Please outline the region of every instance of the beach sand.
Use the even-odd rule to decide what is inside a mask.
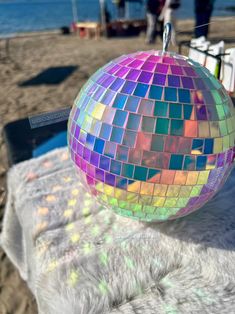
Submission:
[[[23,38],[18,38],[10,40],[10,52],[11,60],[0,57],[0,132],[3,126],[8,122],[34,114],[66,107],[72,104],[75,97],[84,83],[98,68],[119,55],[139,50],[161,49],[162,45],[161,40],[158,39],[155,46],[147,46],[145,43],[144,35],[139,37],[116,39],[85,40],[73,35],[65,36],[53,33],[48,34],[42,33],[36,35]],[[0,314],[33,314],[37,313],[36,303],[27,286],[19,276],[18,272],[13,266],[0,248]],[[42,71],[50,67],[67,66],[72,66],[77,66],[77,68],[68,78],[59,84],[55,85],[40,85],[20,87],[21,83],[35,76]],[[232,19],[216,18],[211,26],[210,39],[216,42],[227,39],[226,47],[235,47],[235,18]],[[0,221],[2,219],[6,197],[5,189],[7,168],[6,151],[2,136],[0,142]],[[178,22],[178,30],[182,31],[178,37],[178,41],[192,38],[193,21],[186,20]],[[3,53],[4,42],[0,42],[0,53]],[[182,53],[188,53],[185,48]]]

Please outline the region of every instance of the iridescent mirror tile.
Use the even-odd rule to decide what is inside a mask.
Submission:
[[[154,103],[154,101],[145,99],[142,99],[140,102],[138,110],[138,113],[143,114],[141,115],[151,116],[153,115]]]
[[[202,105],[198,105],[197,107],[196,105],[196,115],[198,120],[208,120],[207,115],[206,106]]]
[[[128,65],[128,66],[132,68],[136,68],[134,69],[139,68],[143,65],[144,62],[140,60],[135,60]]]
[[[166,81],[166,75],[162,74],[154,74],[153,80],[153,84],[155,85],[159,85],[164,86]]]
[[[183,75],[183,72],[181,67],[176,65],[171,65],[170,67],[172,75],[173,74],[179,76],[179,75]]]
[[[123,85],[124,85],[125,82],[126,81],[120,78],[116,78],[115,80],[110,87],[111,90],[116,91],[120,90]]]
[[[139,83],[138,85],[137,83],[137,86],[134,92],[134,94],[135,96],[144,97],[146,96],[149,86],[147,84],[143,84]]]
[[[180,87],[181,85],[179,76],[173,75],[168,75],[168,86],[171,87]]]
[[[196,77],[197,75],[193,68],[191,67],[190,67],[186,66],[188,67],[183,67],[183,69],[186,75],[192,77]]]
[[[136,87],[137,83],[130,81],[126,81],[126,82],[123,87],[121,91],[123,93],[128,94],[132,94],[132,93]]]
[[[145,83],[149,83],[152,78],[153,74],[149,72],[144,71],[143,70],[137,80],[138,82]]]
[[[181,78],[182,86],[185,88],[190,89],[194,89],[194,86],[192,78],[188,77],[186,77],[182,76]]]
[[[153,72],[153,71],[155,67],[155,63],[147,61],[142,65],[141,69],[144,70],[146,70],[152,72]]]
[[[131,69],[126,76],[126,79],[133,80],[131,81],[136,81],[141,73],[141,72],[140,70],[132,69]]]
[[[155,70],[155,72],[160,73],[167,74],[168,72],[168,70],[169,66],[167,64],[157,63]]]

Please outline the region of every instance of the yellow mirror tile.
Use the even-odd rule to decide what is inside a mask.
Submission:
[[[152,205],[159,207],[163,206],[166,198],[164,197],[153,197],[152,201]]]
[[[146,182],[141,182],[141,188],[140,193],[144,195],[153,195],[154,188],[154,184]]]
[[[192,172],[188,172],[187,178],[186,185],[193,185],[197,184],[198,176],[199,172],[197,171],[190,171]]]
[[[197,184],[201,185],[199,184],[203,184],[207,183],[207,182],[209,175],[210,171],[203,171],[199,173],[199,175],[197,183]]]
[[[154,195],[157,196],[165,196],[166,194],[166,193],[168,186],[163,184],[159,185],[161,184],[155,184],[154,191]]]

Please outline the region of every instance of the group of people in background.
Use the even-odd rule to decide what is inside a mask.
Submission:
[[[162,39],[163,29],[165,24],[169,22],[172,24],[172,42],[175,46],[177,44],[176,33],[176,13],[177,9],[181,6],[181,0],[147,0],[146,6],[147,16],[147,44],[154,44],[158,34]],[[215,0],[194,0],[195,22],[195,37],[197,38],[201,36],[207,37],[208,35],[210,19],[212,14],[213,9]]]

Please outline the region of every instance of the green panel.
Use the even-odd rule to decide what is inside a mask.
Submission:
[[[163,117],[167,117],[168,113],[168,104],[167,102],[163,102],[157,101],[155,102],[154,115],[158,117],[158,116]]]
[[[190,194],[191,197],[198,196],[199,196],[202,188],[202,186],[194,186],[192,189],[191,193]]]
[[[171,125],[170,134],[173,135],[181,136],[183,135],[184,121],[182,120],[171,120]]]
[[[189,200],[189,198],[179,198],[177,202],[177,206],[181,207],[181,208],[186,206]]]
[[[123,162],[122,169],[122,176],[126,177],[131,178],[133,177],[134,167],[133,165],[129,164],[124,164]]]
[[[155,133],[160,134],[168,134],[169,124],[169,119],[159,118],[158,117],[157,121]]]
[[[143,207],[143,211],[146,213],[154,213],[155,209],[155,207],[154,206],[144,205]]]
[[[151,117],[147,117],[143,116],[142,121],[142,131],[147,132],[153,133],[155,129],[155,127],[156,119]]]
[[[170,104],[169,115],[170,118],[177,118],[181,119],[182,117],[182,105],[178,104]]]
[[[184,105],[184,119],[186,120],[190,120],[193,108],[193,106],[191,105]]]
[[[219,120],[224,120],[226,118],[225,113],[223,107],[224,106],[218,105],[216,107],[219,118]]]
[[[172,170],[180,170],[182,169],[183,159],[184,156],[182,155],[176,155],[172,154],[171,156],[169,169]]]
[[[220,131],[222,136],[224,136],[228,134],[226,123],[225,119],[224,121],[219,121]]]
[[[220,95],[217,90],[212,90],[211,92],[216,104],[216,105],[220,105],[222,102],[221,96]]]
[[[152,140],[151,147],[151,151],[155,151],[162,152],[164,147],[164,137],[160,135],[153,135]]]
[[[144,167],[139,166],[135,166],[134,179],[142,181],[146,181],[147,177],[147,173],[148,169]]]

